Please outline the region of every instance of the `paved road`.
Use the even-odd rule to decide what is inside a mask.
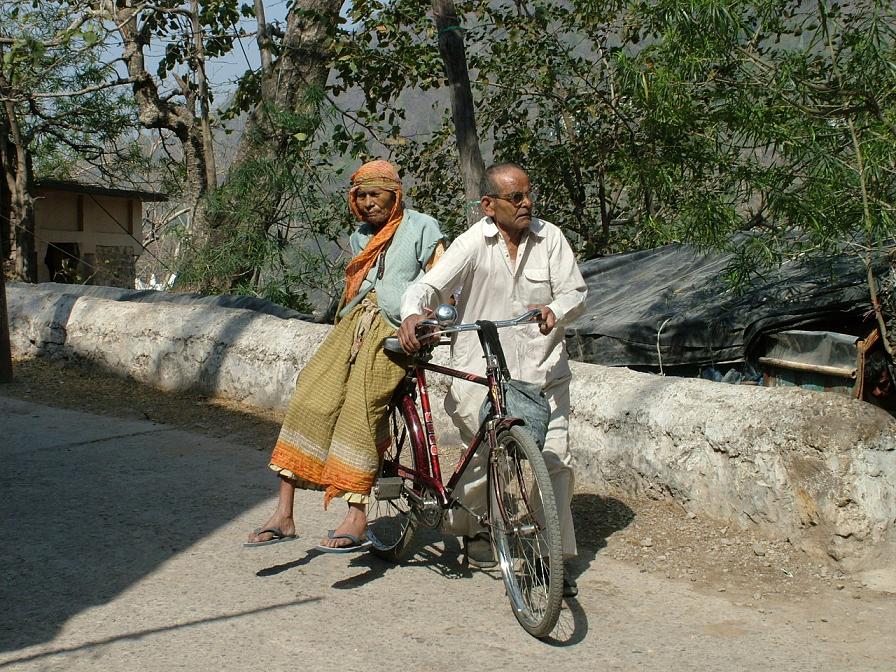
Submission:
[[[264,465],[268,455],[151,422],[113,418],[51,408],[0,396],[0,499],[2,506],[0,561],[0,670],[287,670],[300,669],[435,670],[533,669],[568,670],[893,670],[896,652],[892,636],[896,605],[886,597],[858,600],[832,593],[820,603],[774,604],[760,611],[728,594],[702,594],[686,584],[662,579],[589,550],[583,555],[580,600],[568,602],[553,642],[544,643],[527,636],[513,619],[497,575],[469,571],[460,564],[457,543],[433,538],[406,564],[396,568],[369,556],[323,556],[313,550],[319,533],[337,524],[343,510],[322,511],[320,493],[299,493],[303,538],[264,549],[242,549],[242,538],[270,512],[275,481]]]

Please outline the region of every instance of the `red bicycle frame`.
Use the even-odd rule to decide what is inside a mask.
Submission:
[[[451,508],[456,501],[451,495],[476,451],[488,435],[493,437],[496,430],[525,423],[519,418],[504,416],[503,398],[499,366],[488,366],[485,377],[418,360],[400,387],[393,404],[402,415],[414,455],[416,470],[410,470],[400,465],[396,459],[396,474],[413,482],[412,492],[419,496],[421,486],[436,494],[441,508]],[[439,453],[425,372],[427,370],[488,387],[493,409],[481,424],[469,445],[458,462],[452,475],[447,483],[443,485]],[[415,386],[420,396],[420,408],[424,414],[421,422],[414,396]]]

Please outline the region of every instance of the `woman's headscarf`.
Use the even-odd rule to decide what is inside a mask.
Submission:
[[[390,242],[402,219],[403,214],[402,189],[400,178],[394,165],[384,160],[376,160],[363,164],[351,177],[351,185],[348,198],[351,210],[357,219],[363,221],[363,216],[357,205],[357,191],[362,187],[388,190],[395,194],[395,202],[386,223],[379,229],[361,252],[349,262],[346,268],[345,290],[341,304],[345,305],[357,294],[364,279],[380,254]]]

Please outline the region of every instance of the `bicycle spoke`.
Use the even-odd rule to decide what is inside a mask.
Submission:
[[[412,544],[417,530],[417,520],[414,506],[407,496],[407,488],[412,486],[399,475],[399,467],[412,472],[415,468],[414,453],[409,432],[399,409],[392,407],[389,418],[391,441],[384,453],[370,499],[367,512],[368,524],[368,536],[373,542],[371,552],[387,560],[398,561],[405,555]]]

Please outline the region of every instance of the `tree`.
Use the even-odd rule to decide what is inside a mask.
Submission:
[[[177,1],[120,3],[109,0],[97,0],[91,3],[97,13],[118,30],[123,46],[122,60],[128,73],[134,101],[139,111],[139,123],[143,128],[158,131],[166,143],[165,133],[171,133],[179,142],[184,170],[183,197],[192,209],[192,220],[198,230],[203,230],[205,198],[218,185],[210,108],[213,98],[206,76],[206,59],[229,53],[238,34],[233,27],[239,16],[236,0],[201,2],[193,0],[187,6]],[[146,51],[154,40],[166,43],[165,53],[154,74],[148,70]]]
[[[127,149],[121,150],[117,143],[132,125],[131,107],[114,89],[125,82],[102,57],[107,33],[88,6],[77,2],[30,3],[17,0],[4,4],[0,10],[0,157],[10,202],[9,227],[15,253],[14,275],[28,281],[37,281],[37,260],[35,255],[33,186],[35,165],[60,177],[78,162],[86,162],[100,171],[110,171],[110,162],[133,158]]]
[[[230,114],[248,113],[237,150],[221,189],[210,202],[205,222],[209,232],[208,246],[198,254],[200,263],[226,246],[231,253],[218,258],[227,263],[195,276],[205,291],[226,291],[240,287],[244,290],[258,287],[263,270],[256,251],[262,249],[261,259],[271,259],[270,250],[277,256],[284,243],[283,225],[289,228],[288,213],[297,190],[314,190],[317,179],[304,149],[316,135],[321,123],[322,94],[330,70],[327,44],[331,26],[338,22],[341,0],[302,0],[291,5],[282,37],[275,41],[265,21],[262,2],[256,2],[254,12],[259,23],[258,40],[262,66],[260,71],[246,73]],[[327,198],[319,192],[313,204],[299,204],[303,210],[316,210]]]
[[[348,149],[349,145],[367,151],[385,152],[396,159],[409,179],[409,193],[419,205],[438,218],[449,231],[462,231],[472,219],[479,196],[479,182],[484,169],[475,115],[475,103],[467,66],[463,13],[449,0],[399,0],[388,3],[373,1],[353,3],[348,14],[349,28],[335,26],[332,34],[335,81],[330,90],[333,96],[363,94],[363,104],[352,110],[351,116],[357,131],[351,136],[337,126],[333,145],[327,144],[322,148]],[[441,121],[434,129],[421,121],[422,101],[431,101]],[[432,95],[444,86],[448,91],[448,114],[444,101]]]
[[[294,160],[306,137],[314,137],[319,119],[319,95],[328,73],[324,38],[328,25],[337,22],[340,2],[313,0],[296,3],[289,10],[285,30],[267,24],[262,0],[249,7],[232,0],[205,0],[120,3],[102,0],[91,4],[119,32],[123,45],[122,59],[129,76],[141,127],[158,131],[162,148],[170,152],[170,163],[182,161],[181,185],[174,188],[191,211],[186,221],[172,220],[180,238],[179,283],[206,292],[234,291],[265,294],[287,303],[307,304],[301,295],[292,300],[263,277],[272,270],[290,287],[297,282],[285,259],[285,237],[291,229],[291,210],[297,189],[304,189],[313,178],[313,167]],[[241,15],[258,19],[257,41],[263,62],[260,70],[247,72],[230,104],[215,117],[213,88],[206,77],[206,60],[229,53],[237,39],[248,36],[237,24]],[[222,179],[218,173],[214,142],[215,127],[223,132],[223,122],[244,113],[247,117],[236,152]],[[313,255],[306,255],[299,277],[326,277]],[[151,45],[164,42],[166,51],[154,73],[146,63]],[[317,210],[322,198],[316,204],[302,203],[304,211]]]
[[[459,167],[464,183],[464,194],[468,204],[478,202],[480,194],[480,184],[484,170],[475,118],[475,111],[469,77],[466,53],[460,19],[453,0],[432,0],[433,15],[438,37],[439,50],[444,65],[448,86],[450,90],[452,118],[457,146]],[[468,223],[473,224],[474,209],[466,207]]]
[[[5,275],[0,268],[0,383],[11,382],[13,377],[11,353],[11,344],[9,330],[8,310],[7,306],[5,286]]]
[[[284,257],[295,236],[317,236],[329,246],[348,223],[329,182],[359,157],[385,152],[397,159],[411,179],[413,199],[456,231],[466,226],[463,215],[474,191],[479,134],[486,154],[524,164],[540,190],[539,210],[566,229],[583,258],[674,241],[738,249],[731,279],[743,281],[759,269],[797,254],[849,249],[869,261],[893,238],[896,10],[880,0],[857,0],[844,8],[833,2],[797,3],[787,0],[686,2],[682,0],[517,1],[359,0],[349,8],[347,26],[336,0],[302,0],[291,5],[285,28],[268,25],[261,0],[241,11],[257,18],[262,67],[245,75],[228,113],[249,115],[234,161],[222,182],[215,172],[209,137],[213,123],[212,93],[204,74],[205,59],[233,48],[236,0],[116,4],[106,0],[89,6],[104,10],[125,39],[124,61],[143,125],[176,135],[183,147],[187,192],[197,206],[192,239],[194,279],[208,291],[274,292],[276,282],[300,283]],[[433,102],[441,120],[431,129],[407,113],[408,101],[423,98]],[[146,72],[144,49],[155,38],[172,41],[155,77]],[[21,143],[4,144],[4,166],[27,165],[27,157],[13,159]],[[2,116],[8,139],[19,117]],[[308,258],[301,267],[314,275],[322,266]],[[357,90],[362,104],[346,103]],[[40,38],[51,45],[54,32]]]
[[[890,3],[864,0],[843,7],[834,2],[798,3],[768,0],[756,3],[720,3],[683,9],[662,2],[643,12],[635,28],[652,42],[640,53],[641,105],[658,128],[675,129],[688,139],[684,157],[700,156],[699,172],[688,180],[686,193],[673,194],[657,183],[668,210],[653,217],[665,237],[712,245],[730,245],[734,231],[750,229],[740,246],[739,276],[797,254],[821,255],[852,250],[867,264],[870,291],[883,336],[887,330],[879,308],[872,265],[874,254],[893,245],[896,193],[896,11]],[[667,161],[667,165],[688,177],[681,162]]]
[[[752,230],[742,266],[780,259],[786,248],[840,245],[849,234],[871,230],[876,241],[891,235],[894,11],[890,3],[860,0],[844,9],[834,2],[794,3],[783,0],[688,2],[681,0],[554,3],[550,1],[500,2],[477,0],[461,4],[480,127],[497,157],[524,163],[541,189],[541,208],[573,234],[583,256],[677,240],[726,246],[733,231]],[[398,0],[388,5],[363,4],[368,46],[366,61],[393,63],[402,76],[391,75],[380,87],[365,86],[368,102],[395,104],[401,90],[412,85],[427,89],[442,82],[433,73],[431,35],[421,16],[420,0]],[[349,63],[360,61],[364,33],[355,38],[357,49]],[[452,185],[451,175],[439,174],[432,182]],[[436,172],[455,170],[454,166],[435,164]]]

